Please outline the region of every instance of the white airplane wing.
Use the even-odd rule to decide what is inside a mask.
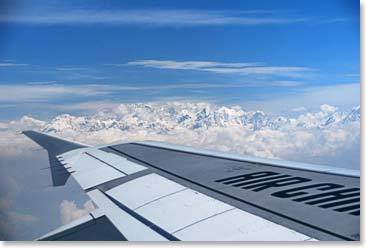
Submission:
[[[61,227],[42,237],[38,240],[120,240],[143,241],[271,241],[342,240],[347,241],[360,240],[360,178],[359,171],[244,156],[152,142],[123,143],[105,146],[91,147],[34,131],[22,132],[48,151],[51,171],[54,186],[64,185],[70,175],[74,177],[98,208],[88,215]]]

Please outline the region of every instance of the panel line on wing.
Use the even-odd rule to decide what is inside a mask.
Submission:
[[[128,174],[118,169],[114,166],[98,158],[87,152],[83,153],[99,161],[104,164],[105,164],[110,167],[125,175],[129,175]]]
[[[197,221],[183,227],[176,230],[171,233],[174,234],[183,230],[199,223],[207,220],[211,218],[213,218],[219,215],[223,214],[227,212],[232,211],[236,209],[234,206],[233,208],[222,211],[223,212],[216,213],[212,215]]]
[[[163,196],[156,198],[148,202],[144,203],[144,204],[139,206],[135,208],[134,207],[134,211],[146,206],[147,205],[151,204],[152,203],[162,199],[166,197],[168,197],[175,194],[179,193],[183,191],[188,190],[188,188],[184,188],[184,189],[179,190]]]
[[[102,192],[105,196],[121,209],[139,221],[145,225],[158,233],[169,240],[170,241],[179,241],[179,239],[173,235],[153,223],[136,212],[132,210],[120,202],[116,200],[104,192]]]

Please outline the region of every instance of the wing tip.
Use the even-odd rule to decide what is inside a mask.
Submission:
[[[25,130],[21,132],[21,133],[29,138],[36,143],[42,147],[47,150],[48,154],[51,174],[52,180],[52,184],[54,187],[61,186],[65,185],[67,181],[70,176],[70,174],[64,166],[57,158],[57,155],[73,150],[82,148],[87,146],[86,145],[66,140],[55,136],[32,130]]]

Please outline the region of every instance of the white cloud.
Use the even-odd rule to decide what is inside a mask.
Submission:
[[[0,210],[1,219],[0,220],[0,236],[2,240],[13,241],[11,240],[17,241],[26,239],[23,237],[25,230],[31,228],[40,223],[34,223],[40,220],[39,219],[39,218],[35,216],[14,211],[2,211]]]
[[[296,107],[290,110],[293,110],[291,111],[298,112],[303,112],[308,110],[304,107]]]
[[[81,217],[86,215],[93,211],[95,207],[91,200],[87,201],[83,206],[83,208],[78,208],[74,201],[72,201],[64,200],[60,205],[60,216],[62,224],[66,224]]]
[[[138,61],[130,61],[125,65],[134,65],[146,67],[151,68],[166,69],[175,70],[192,70],[209,72],[225,74],[249,74],[272,75],[280,75],[297,77],[302,76],[302,73],[307,72],[313,71],[313,69],[306,67],[283,66],[261,66],[260,67],[261,63],[250,62],[244,63],[225,63],[210,61],[183,61],[161,60],[140,60]],[[119,63],[115,66],[121,66]]]
[[[30,222],[34,222],[38,221],[38,218],[35,216],[27,214],[24,214],[16,212],[9,212],[9,218],[10,218],[12,222],[18,223],[20,222],[24,224],[25,223]]]
[[[0,123],[0,154],[12,156],[30,155],[37,149],[39,149],[39,147],[31,141],[27,139],[24,139],[24,135],[21,134],[21,131],[26,129],[35,130],[40,130],[46,123],[46,122],[38,120],[28,116],[23,116],[20,120],[16,120],[5,123]]]
[[[237,68],[253,66],[257,66],[259,63],[254,62],[240,63],[225,63],[210,61],[184,61],[160,60],[139,60],[137,61],[133,61],[126,63],[129,65],[140,65],[146,67],[158,68],[165,69],[173,69],[192,70],[196,70],[208,68],[215,68],[219,67],[228,68]],[[121,64],[117,64],[118,67]]]
[[[44,25],[57,24],[77,24],[81,25],[92,24],[137,25],[162,26],[166,27],[171,26],[175,27],[180,26],[202,26],[225,25],[245,25],[249,26],[258,25],[280,25],[305,22],[309,20],[305,18],[290,18],[282,17],[273,13],[259,13],[255,11],[222,11],[200,10],[166,9],[135,9],[113,10],[80,9],[72,8],[45,8],[47,11],[30,10],[22,12],[12,11],[4,12],[0,14],[0,22],[5,23],[16,23]]]
[[[320,106],[320,109],[325,112],[330,113],[332,113],[336,111],[337,109],[337,107],[326,104],[324,104]]]
[[[86,70],[86,68],[80,67],[57,67],[56,70],[59,71],[81,71]]]

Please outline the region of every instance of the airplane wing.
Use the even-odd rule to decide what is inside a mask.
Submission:
[[[49,135],[33,131],[24,131],[23,133],[46,149],[49,154],[52,178],[55,186],[63,185],[71,174],[98,208],[88,215],[63,226],[40,238],[39,240],[121,240],[144,241],[280,241],[333,240],[351,241],[360,240],[360,171],[252,157],[205,150],[156,142],[144,142],[124,143],[94,147],[68,141]]]

